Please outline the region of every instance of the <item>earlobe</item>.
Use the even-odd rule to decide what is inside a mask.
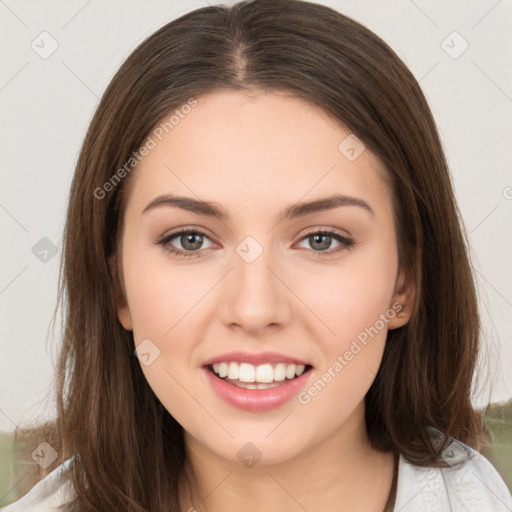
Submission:
[[[413,306],[415,299],[416,287],[415,282],[410,270],[402,268],[399,273],[393,298],[390,307],[395,313],[388,324],[388,329],[390,330],[398,328],[407,324],[410,320]]]
[[[133,327],[130,311],[121,285],[117,269],[116,255],[114,254],[108,258],[109,267],[112,278],[115,306],[117,317],[119,321],[125,330],[132,331]]]

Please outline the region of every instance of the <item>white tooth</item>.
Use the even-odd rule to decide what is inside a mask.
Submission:
[[[269,384],[267,383],[260,383],[262,384],[257,384],[257,388],[260,389],[267,389],[269,388]]]
[[[212,364],[213,370],[221,378],[228,378],[234,380],[238,380],[245,383],[252,383],[269,384],[284,381],[286,378],[291,380],[296,376],[302,375],[305,370],[305,365],[300,365],[281,363],[277,363],[274,367],[268,363],[260,365],[256,367],[249,363],[240,363],[231,361],[233,362],[217,362]]]
[[[237,363],[235,362],[230,362],[228,368],[227,378],[235,380],[238,379],[239,373],[239,367]]]
[[[218,371],[219,377],[223,378],[227,376],[228,372],[228,363],[224,362],[220,362],[218,366]]]
[[[255,384],[248,384],[245,386],[243,386],[247,389],[257,389],[257,385]]]
[[[260,383],[271,383],[274,379],[274,372],[271,364],[265,364],[259,365],[256,369],[256,376],[255,380]]]
[[[242,382],[255,382],[255,369],[254,365],[247,363],[241,363],[238,370],[238,379]]]
[[[296,376],[299,376],[303,373],[305,369],[305,365],[297,365],[296,368],[295,372]]]
[[[295,376],[296,365],[294,364],[289,364],[286,369],[286,377],[289,379],[293,379]]]
[[[281,381],[285,380],[286,376],[286,364],[283,363],[279,363],[275,366],[274,371],[274,381]]]

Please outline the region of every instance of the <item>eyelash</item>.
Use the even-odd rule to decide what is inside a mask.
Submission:
[[[157,244],[163,246],[166,251],[170,254],[182,258],[188,258],[195,257],[200,255],[200,251],[185,251],[169,246],[170,241],[183,234],[190,234],[199,235],[211,239],[205,232],[199,229],[186,229],[186,228],[170,234],[156,241]],[[355,245],[354,241],[334,231],[319,229],[321,230],[313,230],[303,235],[299,242],[313,235],[327,235],[341,243],[341,246],[336,249],[328,251],[312,251],[315,257],[329,257],[335,255],[343,250],[351,250]]]

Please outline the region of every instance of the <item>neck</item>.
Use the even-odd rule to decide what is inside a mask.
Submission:
[[[185,432],[187,459],[184,473],[180,477],[179,497],[182,511],[213,512],[255,511],[279,512],[283,510],[317,512],[335,509],[340,512],[359,510],[370,512],[384,512],[392,489],[394,469],[394,458],[392,452],[383,453],[372,448],[366,434],[363,414],[358,425],[352,421],[352,427],[346,423],[328,438],[299,453],[291,459],[275,464],[257,464],[249,468],[238,462],[225,459]]]

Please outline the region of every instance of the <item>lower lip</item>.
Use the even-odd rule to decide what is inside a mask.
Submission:
[[[216,393],[229,404],[237,408],[250,411],[264,411],[273,409],[278,407],[297,395],[310,376],[311,370],[305,372],[300,376],[274,387],[265,389],[251,389],[241,388],[229,383],[218,377],[205,366],[203,369],[210,384]]]

